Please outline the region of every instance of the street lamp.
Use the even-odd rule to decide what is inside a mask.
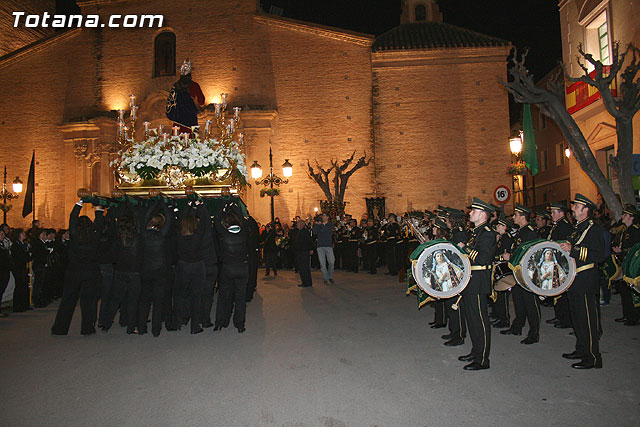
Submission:
[[[275,219],[274,212],[274,185],[279,186],[283,184],[287,184],[289,182],[288,178],[292,177],[293,169],[293,165],[286,159],[282,166],[283,170],[284,179],[274,174],[273,169],[272,150],[270,146],[269,154],[270,168],[270,173],[262,179],[262,168],[255,159],[251,167],[251,175],[256,181],[256,185],[263,185],[270,188],[268,194],[271,199],[270,207],[271,215],[271,222],[273,225]]]
[[[571,156],[571,152],[570,148],[567,147],[565,150],[564,155],[565,153],[566,158],[570,158]]]
[[[513,155],[517,156],[521,153],[522,149],[522,140],[518,137],[513,137],[515,138],[510,138],[509,142],[510,146],[510,149]]]
[[[509,139],[509,144],[510,150],[516,162],[520,163],[523,146],[522,135],[518,135]],[[518,180],[518,187],[521,187],[523,197],[522,201],[524,206],[528,205],[527,204],[526,179],[526,171],[522,176],[522,185],[520,182],[520,178],[518,178],[518,175],[513,175],[512,184],[512,188],[515,195],[515,181]],[[515,204],[516,197],[514,197],[514,202]]]
[[[13,192],[7,191],[7,170],[5,165],[4,170],[4,177],[2,191],[3,207],[2,205],[3,215],[3,223],[6,223],[6,217],[9,207],[7,204],[7,200],[17,199],[22,191],[23,185],[22,181],[18,177],[13,181],[12,186]]]

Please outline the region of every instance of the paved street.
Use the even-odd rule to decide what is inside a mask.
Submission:
[[[612,321],[620,315],[619,298],[602,310],[604,333],[601,344],[605,369],[576,371],[559,354],[573,350],[574,337],[543,322],[541,342],[528,347],[519,343],[520,337],[505,337],[493,331],[490,371],[466,372],[456,357],[469,352],[470,341],[458,348],[443,347],[440,330],[430,329],[427,324],[434,315],[430,306],[418,311],[415,296],[404,296],[404,285],[386,276],[337,272],[335,285],[323,286],[319,272],[313,272],[314,288],[298,288],[295,273],[282,270],[277,278],[260,279],[257,297],[248,305],[247,331],[240,335],[233,327],[216,333],[211,329],[193,337],[187,329],[171,333],[163,331],[161,337],[129,335],[117,327],[107,334],[81,337],[78,308],[68,337],[50,337],[56,306],[0,319],[0,424],[6,426],[113,426],[117,425],[192,426],[490,426],[588,425],[635,426],[639,421],[640,327],[626,327]],[[543,320],[553,317],[552,309],[543,307]]]

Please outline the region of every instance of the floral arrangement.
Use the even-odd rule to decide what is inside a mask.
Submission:
[[[129,184],[141,180],[164,179],[169,186],[177,186],[181,183],[176,181],[175,177],[190,178],[204,177],[225,171],[225,177],[230,177],[234,183],[244,186],[248,184],[249,176],[244,156],[237,141],[227,140],[225,145],[214,139],[208,139],[201,141],[196,134],[195,139],[175,136],[169,138],[165,135],[161,138],[154,135],[139,143],[129,139],[129,148],[118,153],[119,157],[110,164],[118,169],[121,175],[128,176]]]
[[[515,176],[518,175],[523,175],[525,174],[527,169],[526,165],[524,161],[517,161],[510,164],[507,169],[507,175]]]
[[[280,190],[276,188],[268,188],[264,189],[264,188],[260,190],[260,197],[264,197],[267,196],[272,197],[277,196],[280,194]]]

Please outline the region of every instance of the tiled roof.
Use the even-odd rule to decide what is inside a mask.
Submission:
[[[461,48],[466,47],[493,47],[510,45],[509,41],[504,40],[445,23],[432,22],[404,24],[396,27],[377,37],[372,46],[372,51],[376,52],[383,51],[417,49]]]

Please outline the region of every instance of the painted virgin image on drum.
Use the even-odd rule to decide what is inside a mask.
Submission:
[[[452,251],[444,249],[436,251],[425,260],[423,264],[423,277],[428,278],[428,282],[432,289],[443,292],[447,292],[457,287],[460,283],[464,274],[464,267],[459,255]]]
[[[568,276],[569,264],[565,256],[561,251],[551,248],[544,248],[535,252],[529,259],[527,268],[529,277],[535,286],[543,290],[551,290],[561,287],[564,283]]]

